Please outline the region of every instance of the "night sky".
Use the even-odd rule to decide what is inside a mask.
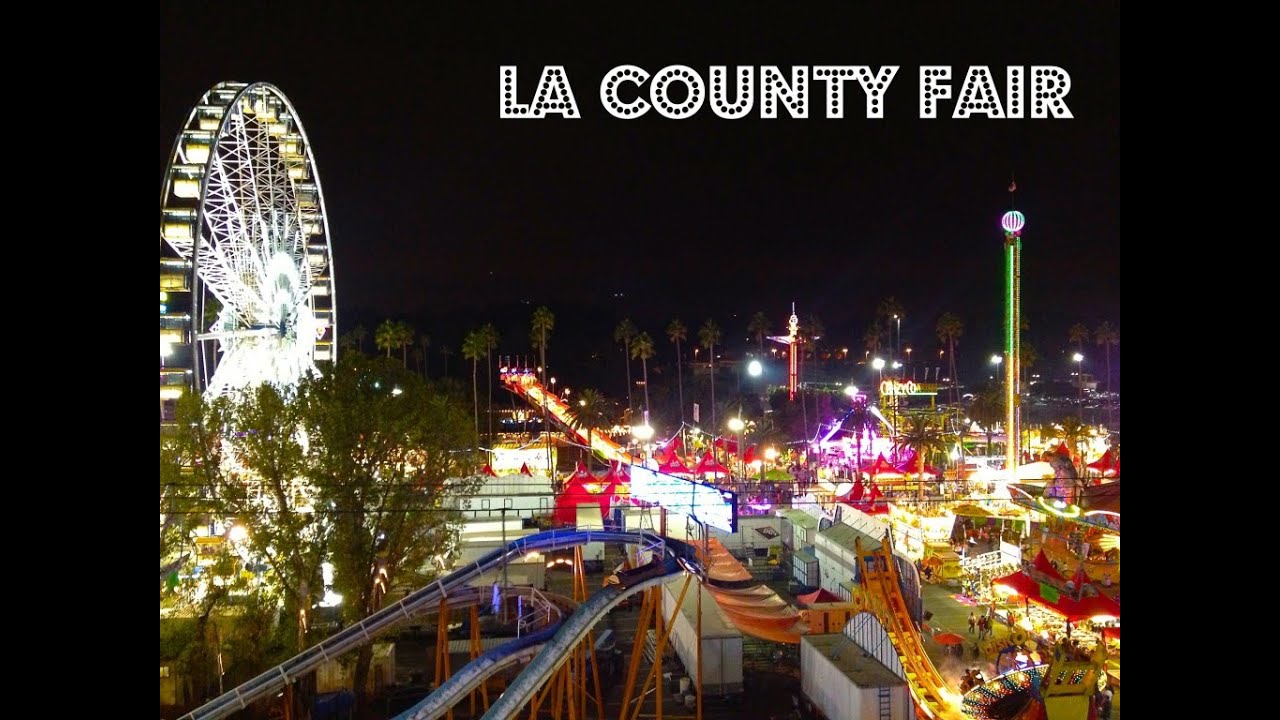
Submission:
[[[974,369],[997,349],[1002,310],[1000,216],[1010,206],[1009,175],[1017,175],[1017,208],[1024,212],[1024,312],[1041,355],[1061,359],[1071,323],[1119,322],[1119,3],[920,5],[895,17],[833,4],[672,7],[651,3],[493,5],[468,16],[406,4],[404,10],[326,10],[183,2],[162,4],[160,29],[160,116],[156,173],[161,177],[175,136],[199,96],[220,80],[269,81],[280,87],[297,108],[316,154],[330,218],[341,324],[405,317],[456,351],[467,328],[493,321],[503,333],[502,353],[526,353],[529,314],[544,303],[558,315],[552,355],[610,348],[615,321],[629,315],[654,336],[660,353],[671,352],[661,330],[672,316],[682,316],[692,336],[708,316],[720,323],[732,353],[754,311],[765,310],[781,332],[792,303],[823,320],[832,343],[858,349],[879,300],[892,294],[904,304],[903,345],[936,350],[935,322],[942,311],[956,312],[967,325],[959,355]],[[758,101],[747,119],[721,120],[706,104],[693,119],[615,119],[601,108],[598,83],[610,68],[627,62],[654,72],[669,64],[689,64],[707,79],[710,65],[754,65]],[[1071,73],[1073,119],[953,120],[946,100],[937,119],[918,120],[918,66],[951,65],[956,92],[969,65],[990,65],[1003,97],[1005,65],[1057,64]],[[759,119],[760,65],[901,65],[885,99],[885,119],[866,119],[862,89],[848,83],[844,119],[824,117],[825,83],[813,82],[809,118]],[[519,100],[528,102],[543,65],[564,65],[583,118],[514,121],[499,119],[499,65],[519,65]]]

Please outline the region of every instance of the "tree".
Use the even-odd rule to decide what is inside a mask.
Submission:
[[[415,361],[415,367],[417,372],[423,372],[424,350],[420,347],[415,347],[412,352],[411,355]]]
[[[417,341],[420,349],[423,363],[422,370],[424,379],[429,378],[429,351],[432,344],[430,335],[426,333],[421,333],[418,337]]]
[[[676,345],[676,362],[678,370],[678,380],[681,424],[683,426],[685,418],[684,412],[685,408],[683,400],[682,358],[681,343],[687,340],[687,328],[679,318],[675,318],[666,326],[666,334],[670,341]]]
[[[992,439],[996,425],[1004,421],[1006,415],[1005,408],[1005,396],[1002,385],[998,383],[991,383],[981,388],[975,397],[970,407],[969,412],[970,417],[982,427],[987,437],[986,455],[990,458],[992,449]]]
[[[872,321],[868,326],[863,339],[865,348],[870,356],[874,357],[878,356],[880,347],[883,340],[884,330],[883,326],[878,319]]]
[[[1070,342],[1075,344],[1077,352],[1083,352],[1083,343],[1087,342],[1090,338],[1089,330],[1085,324],[1081,323],[1074,323],[1069,330],[1069,338]]]
[[[1119,331],[1112,326],[1108,321],[1103,321],[1097,327],[1094,332],[1094,336],[1096,344],[1104,347],[1106,361],[1107,383],[1107,392],[1110,393],[1112,389],[1111,383],[1112,375],[1110,359],[1110,351],[1112,346],[1119,344]]]
[[[964,325],[959,317],[949,312],[944,312],[938,321],[936,330],[939,341],[946,345],[949,358],[950,373],[953,390],[953,402],[959,402],[957,368],[955,354],[955,347],[964,331]]]
[[[478,398],[478,362],[487,352],[486,342],[482,329],[477,329],[470,332],[465,336],[462,346],[462,353],[465,359],[473,362],[473,398],[475,445],[479,447]]]
[[[915,453],[916,469],[918,489],[917,500],[923,502],[924,492],[924,476],[927,457],[946,452],[946,441],[941,433],[924,414],[912,414],[907,417],[905,427],[901,428],[894,442],[901,448],[911,448]]]
[[[492,376],[493,372],[492,352],[497,346],[500,340],[500,336],[493,323],[486,323],[480,330],[484,341],[488,383],[488,446],[493,447],[492,412],[492,399],[493,391]],[[490,453],[488,462],[492,463],[492,453]]]
[[[714,348],[719,343],[722,332],[718,325],[711,319],[707,319],[699,331],[699,337],[702,347],[708,350],[710,361],[711,401],[712,421],[713,435],[716,431],[715,400],[715,355]]]
[[[753,315],[747,328],[748,332],[756,337],[760,354],[763,358],[763,341],[766,335],[769,331],[769,320],[767,315],[763,311],[758,311]]]
[[[1083,476],[1084,457],[1080,446],[1090,436],[1089,427],[1075,417],[1067,417],[1062,422],[1059,427],[1055,429],[1055,435],[1061,438],[1072,451],[1072,464],[1077,464],[1079,473]]]
[[[632,357],[642,360],[643,375],[645,392],[644,396],[645,404],[645,417],[647,422],[650,413],[649,394],[649,386],[647,372],[647,362],[654,354],[654,344],[650,335],[646,332],[641,332],[633,341],[631,349]]]
[[[893,333],[896,328],[898,331],[897,344],[894,343],[894,337],[890,335],[888,344],[894,349],[893,353],[895,358],[897,357],[900,343],[900,321],[905,312],[901,303],[895,297],[891,296],[882,300],[877,307],[877,316],[880,326],[888,333]]]
[[[818,358],[818,340],[825,335],[825,327],[821,319],[817,316],[813,314],[808,314],[800,324],[798,331],[800,336],[799,341],[802,345],[808,345],[812,348],[813,358],[816,362]],[[800,357],[803,358],[803,352]]]
[[[474,492],[477,481],[463,484],[448,479],[466,476],[473,459],[470,453],[457,453],[469,444],[464,411],[454,399],[436,392],[416,374],[382,360],[341,363],[322,375],[303,380],[298,391],[304,402],[302,420],[308,442],[307,465],[316,490],[317,507],[325,508],[332,521],[330,544],[335,590],[343,596],[342,611],[347,622],[357,622],[382,608],[384,597],[401,583],[420,588],[451,564],[457,552],[461,515],[450,508],[453,494]],[[353,677],[359,711],[366,707],[365,689],[373,648],[367,643],[358,651]]]
[[[612,410],[612,403],[597,391],[588,387],[578,394],[577,402],[569,404],[568,417],[571,427],[579,431],[585,430],[588,450],[588,470],[594,456],[592,438],[593,428],[606,425]]]
[[[447,378],[449,374],[448,371],[448,360],[454,351],[450,345],[445,344],[440,346],[440,350],[439,351],[444,361],[444,365],[443,376]]]
[[[853,434],[855,445],[855,465],[857,472],[861,474],[862,442],[863,436],[867,436],[868,446],[870,448],[870,433],[879,427],[879,422],[870,411],[865,400],[857,400],[854,404],[843,426],[845,430]]]
[[[623,343],[624,355],[624,361],[626,366],[627,388],[628,411],[633,413],[632,392],[632,385],[630,374],[631,345],[638,333],[638,329],[629,318],[624,318],[615,328],[613,336],[615,342]]]
[[[534,348],[538,350],[540,360],[539,364],[542,384],[544,388],[548,387],[547,380],[547,371],[546,350],[550,335],[554,328],[555,318],[553,313],[545,306],[540,306],[534,311],[531,322],[531,341]],[[551,442],[549,429],[547,408],[544,403],[542,430],[546,443],[547,455],[547,471],[549,476],[554,476],[551,457]]]
[[[402,350],[402,366],[407,369],[407,351],[408,345],[412,344],[414,339],[414,330],[408,323],[391,320],[387,320],[380,324],[375,335],[375,341],[378,348],[386,351],[386,357],[390,357],[392,350],[398,348]]]
[[[357,324],[351,331],[350,334],[355,340],[359,351],[363,354],[363,345],[368,333],[365,327],[361,324]]]
[[[390,320],[385,320],[378,326],[375,336],[375,342],[377,349],[386,351],[386,357],[390,358],[391,350],[399,346],[399,328],[397,322]]]

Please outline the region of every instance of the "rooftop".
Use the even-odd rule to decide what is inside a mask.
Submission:
[[[802,638],[802,644],[811,646],[837,668],[859,688],[897,687],[905,685],[907,681],[897,676],[842,633],[818,635],[807,635]]]

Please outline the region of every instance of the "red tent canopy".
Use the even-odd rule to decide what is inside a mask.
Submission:
[[[1072,456],[1070,450],[1065,442],[1061,442],[1059,446],[1054,450],[1055,453],[1068,457]]]
[[[743,464],[749,464],[756,461],[756,446],[752,445],[747,449],[743,458]]]
[[[693,473],[698,474],[709,473],[729,475],[730,471],[717,461],[715,459],[710,451],[707,451],[695,467]]]
[[[994,580],[992,585],[999,585],[1011,589],[1023,598],[1061,614],[1071,623],[1097,616],[1120,618],[1120,608],[1119,603],[1103,595],[1081,597],[1078,601],[1071,597],[1064,591],[1058,591],[1056,599],[1050,600],[1042,596],[1042,585],[1020,571]]]
[[[521,468],[520,473],[525,475],[532,476],[532,474],[527,464],[528,463],[523,463]]]
[[[898,468],[885,459],[884,455],[880,454],[872,465],[863,470],[873,476],[881,475],[892,476],[899,476],[903,474]]]
[[[915,451],[911,450],[907,458],[895,466],[898,471],[903,474],[915,475],[919,472],[918,457]],[[926,464],[924,468],[924,474],[927,476],[937,477],[942,474],[936,469]]]
[[[482,474],[497,477],[496,473],[488,463],[482,469]]]
[[[819,588],[818,590],[807,594],[796,596],[797,600],[806,605],[811,605],[817,603],[823,603],[840,602],[840,597],[824,589]]]
[[[863,497],[866,491],[866,487],[863,482],[860,475],[855,481],[851,490],[848,496],[854,502],[860,501]]]
[[[1093,462],[1087,464],[1086,468],[1096,471],[1105,475],[1116,473],[1116,466],[1112,449],[1109,448],[1101,457]]]
[[[1065,577],[1055,568],[1042,550],[1037,553],[1034,563],[1035,569],[1059,581],[1065,581]]]
[[[680,459],[674,452],[667,460],[662,462],[658,469],[659,472],[667,474],[690,474],[692,472]]]
[[[738,444],[736,440],[719,437],[714,442],[714,446],[718,448],[724,449],[728,452],[736,455],[738,452]]]

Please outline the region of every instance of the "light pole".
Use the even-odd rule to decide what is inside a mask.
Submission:
[[[1077,365],[1076,379],[1078,386],[1078,401],[1082,406],[1084,384],[1082,372],[1082,362],[1084,358],[1082,353],[1077,352],[1073,354],[1073,360]]]
[[[896,331],[895,358],[900,357],[901,355],[901,319],[899,314],[894,314],[893,317],[896,324]]]
[[[735,453],[740,461],[743,456],[742,439],[742,434],[745,424],[740,417],[735,416],[729,419],[727,425],[729,430],[736,433],[737,441],[737,453]],[[745,464],[743,471],[745,476]]]

